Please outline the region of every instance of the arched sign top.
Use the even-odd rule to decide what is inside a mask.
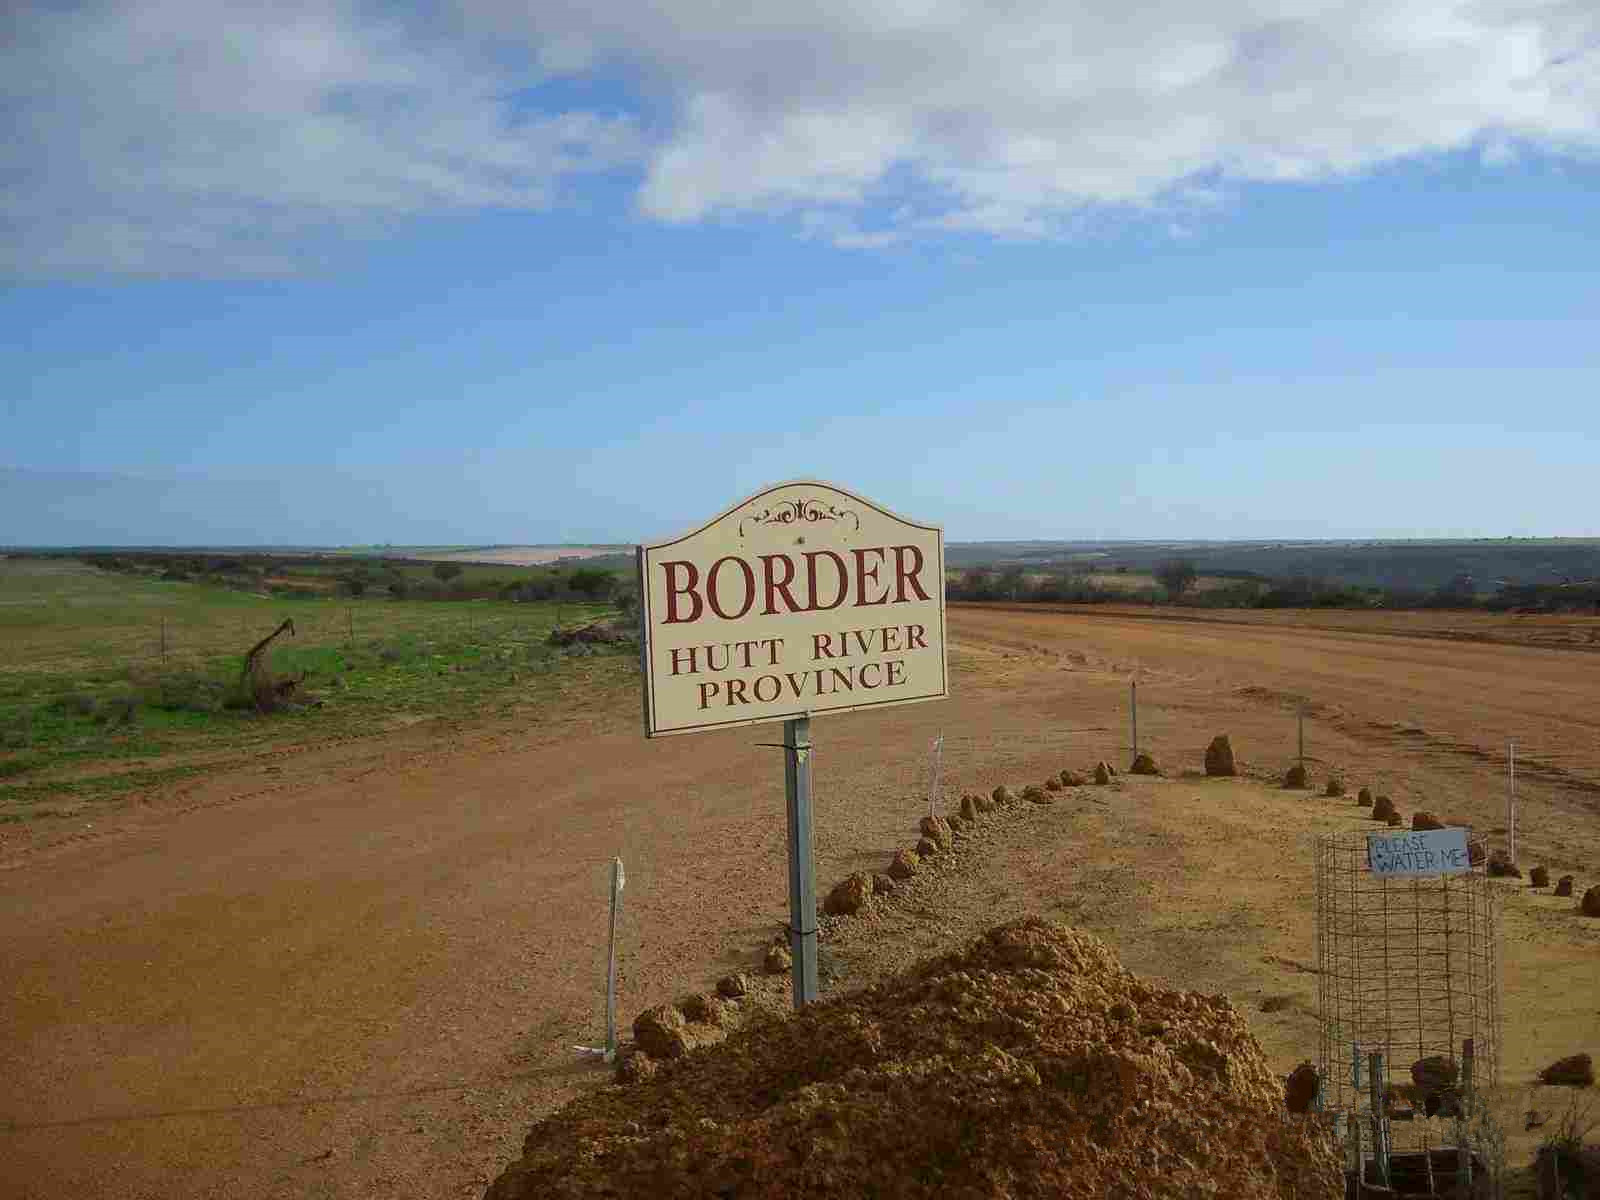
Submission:
[[[823,481],[799,480],[766,487],[686,534],[638,547],[646,734],[655,736],[941,698],[948,694],[945,646],[944,551],[941,527],[906,519],[855,493]]]

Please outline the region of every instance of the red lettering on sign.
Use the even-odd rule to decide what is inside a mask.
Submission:
[[[695,589],[698,582],[698,570],[691,561],[670,561],[662,564],[665,578],[667,595],[667,615],[664,623],[686,623],[698,620],[703,610],[703,604]],[[678,600],[679,596],[687,596],[692,603],[692,608],[688,616],[679,615]],[[687,580],[680,585],[675,584],[675,568],[681,568],[687,572]]]
[[[917,577],[922,569],[924,560],[921,549],[913,545],[894,546],[897,579],[896,590],[896,603],[902,603],[908,601],[906,587],[908,583],[920,599],[925,601],[930,599],[928,593],[924,591]],[[905,562],[908,554],[914,558],[914,563],[908,567]]]
[[[757,590],[753,571],[748,562],[733,556],[726,556],[714,562],[707,575],[706,584],[706,599],[715,615],[727,620],[741,619],[748,612],[755,602]],[[718,578],[723,567],[730,563],[736,564],[744,579],[745,593],[742,606],[735,612],[726,611],[720,602]]]
[[[809,605],[805,611],[826,611],[839,607],[844,601],[848,593],[848,571],[845,561],[831,550],[805,552],[809,596]],[[833,564],[836,574],[836,596],[830,603],[824,604],[820,602],[817,572],[817,561],[824,557]]]
[[[778,611],[776,597],[781,595],[789,612],[802,611],[789,589],[795,574],[795,561],[786,555],[761,555],[764,568],[765,594],[764,613],[770,616]],[[775,564],[782,564],[782,578],[777,577],[774,568]]]
[[[857,571],[855,607],[874,606],[888,603],[888,590],[886,586],[882,595],[873,601],[866,598],[867,584],[869,580],[876,585],[878,581],[878,571],[884,560],[886,551],[882,546],[873,548],[857,548],[852,551]],[[865,559],[869,554],[876,555],[878,561],[869,568]]]

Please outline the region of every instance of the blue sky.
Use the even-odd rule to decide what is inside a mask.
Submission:
[[[1134,18],[1104,2],[1007,7],[904,2],[751,6],[737,24],[696,1],[649,13],[638,6],[482,3],[409,12],[325,3],[24,7],[0,60],[0,99],[20,136],[0,150],[0,543],[625,542],[672,533],[781,478],[826,477],[965,539],[1600,535],[1593,483],[1600,469],[1600,13],[1588,4],[1187,5]]]

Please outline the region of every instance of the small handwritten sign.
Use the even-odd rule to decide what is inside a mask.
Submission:
[[[1393,877],[1415,877],[1466,873],[1470,868],[1466,829],[1442,829],[1393,835],[1371,834],[1368,839],[1368,862],[1373,875]]]

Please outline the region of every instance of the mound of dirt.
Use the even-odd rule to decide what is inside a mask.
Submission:
[[[1141,753],[1134,758],[1129,770],[1130,774],[1154,776],[1160,774],[1152,755],[1145,753]]]
[[[1336,776],[1331,776],[1327,781],[1324,791],[1325,797],[1341,797],[1345,795],[1345,786],[1342,779]]]
[[[896,851],[885,871],[891,879],[901,881],[909,879],[916,873],[920,860],[919,856],[914,850],[906,849],[901,849]]]
[[[1521,870],[1512,860],[1506,850],[1498,848],[1489,855],[1486,869],[1488,874],[1493,877],[1510,877],[1521,878],[1522,874]]]
[[[853,915],[868,905],[873,894],[872,876],[862,872],[857,872],[838,883],[829,893],[824,902],[824,912],[829,915]]]
[[[1308,775],[1304,765],[1296,764],[1287,770],[1284,777],[1283,786],[1289,789],[1296,789],[1305,788],[1308,783]]]
[[[1585,892],[1580,902],[1580,910],[1583,915],[1591,917],[1600,917],[1600,886],[1592,886]]]
[[[1396,815],[1396,810],[1390,796],[1379,794],[1374,803],[1371,818],[1376,821],[1388,821],[1390,817]]]
[[[1586,1088],[1594,1085],[1595,1077],[1592,1057],[1586,1053],[1579,1053],[1553,1062],[1539,1073],[1539,1081],[1547,1085]]]
[[[1532,868],[1529,875],[1530,886],[1537,888],[1542,888],[1549,885],[1549,869],[1541,864]]]
[[[1112,777],[1112,770],[1106,762],[1102,761],[1095,765],[1093,776],[1095,784],[1102,786],[1109,785]]]
[[[1319,1121],[1282,1113],[1283,1081],[1274,1077],[1244,1020],[1225,999],[1155,988],[1124,970],[1103,942],[1078,931],[1032,919],[995,927],[961,951],[917,965],[860,993],[823,1001],[789,1017],[763,1016],[722,1043],[663,1064],[653,1076],[583,1096],[534,1126],[517,1161],[488,1189],[486,1200],[605,1196],[698,1197],[987,1197],[1045,1195],[1073,1200],[1110,1196],[1334,1199],[1342,1194],[1340,1162]]]
[[[1444,824],[1432,813],[1420,810],[1413,815],[1411,828],[1415,831],[1422,831],[1437,830],[1445,828]]]
[[[1572,897],[1575,878],[1571,875],[1563,875],[1558,880],[1553,894],[1558,897]]]
[[[1357,804],[1363,806],[1369,806],[1373,804],[1373,795],[1370,788],[1363,787],[1358,791]]]
[[[1225,734],[1214,737],[1205,751],[1205,772],[1207,776],[1235,776],[1237,772],[1234,754],[1229,737]]]

